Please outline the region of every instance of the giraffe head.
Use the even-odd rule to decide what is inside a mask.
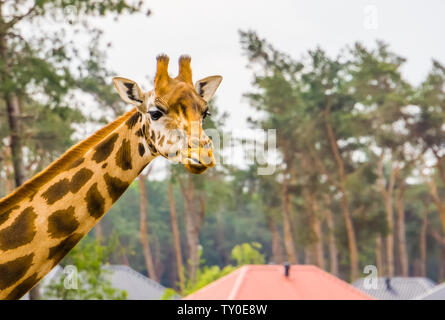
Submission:
[[[191,57],[182,55],[179,59],[179,75],[175,78],[171,78],[168,73],[169,58],[165,55],[158,55],[157,60],[157,70],[154,82],[154,89],[144,93],[135,81],[119,77],[113,78],[113,83],[123,100],[136,106],[146,122],[146,136],[148,144],[152,146],[156,153],[170,160],[183,163],[189,172],[198,174],[215,165],[215,159],[213,155],[213,144],[202,128],[202,123],[206,116],[210,115],[208,104],[222,80],[222,76],[212,76],[199,80],[193,86],[191,66],[190,68]]]

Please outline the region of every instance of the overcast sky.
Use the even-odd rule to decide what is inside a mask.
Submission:
[[[247,60],[242,54],[239,43],[238,30],[253,29],[279,49],[297,58],[304,54],[307,50],[319,45],[332,55],[336,55],[341,48],[356,41],[360,41],[368,45],[373,45],[376,39],[381,39],[390,44],[392,50],[409,59],[404,69],[405,76],[416,85],[424,78],[431,65],[431,57],[445,63],[445,43],[444,39],[445,23],[445,1],[361,1],[357,0],[317,1],[278,0],[272,1],[227,0],[223,1],[195,0],[151,0],[146,3],[152,11],[151,17],[133,16],[121,18],[116,22],[109,20],[102,23],[106,38],[114,44],[108,52],[110,66],[120,75],[140,82],[144,89],[151,89],[152,84],[147,77],[153,77],[157,54],[164,52],[170,56],[170,71],[175,77],[177,70],[177,58],[184,53],[191,54],[194,80],[219,73],[224,79],[217,93],[217,105],[231,114],[230,126],[237,128],[246,126],[245,119],[251,111],[241,96],[251,89],[252,74],[246,67]]]

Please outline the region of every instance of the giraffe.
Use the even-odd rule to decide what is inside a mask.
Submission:
[[[179,73],[175,79],[168,75],[169,56],[162,54],[157,57],[157,65],[153,90],[144,93],[136,82],[122,77],[113,77],[113,83],[121,98],[134,108],[72,147],[40,173],[0,201],[0,299],[18,299],[35,286],[97,223],[145,167],[156,157],[161,156],[173,161],[182,163],[190,173],[198,174],[215,165],[212,141],[202,129],[202,121],[209,113],[208,104],[222,80],[222,76],[210,76],[193,83],[190,56],[182,55],[179,59]]]

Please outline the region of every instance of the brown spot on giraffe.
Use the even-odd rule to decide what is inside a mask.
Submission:
[[[102,168],[106,168],[108,163],[104,163],[102,166]]]
[[[28,207],[21,212],[15,219],[13,223],[8,227],[0,231],[0,250],[4,251],[13,249],[24,245],[32,241],[36,233],[35,224],[35,220],[37,216],[32,207]]]
[[[6,289],[15,283],[23,277],[32,265],[34,255],[32,252],[31,254],[17,258],[17,259],[0,264],[0,290]]]
[[[107,172],[104,176],[105,184],[106,182],[108,192],[110,196],[114,203],[124,192],[128,188],[129,184],[128,182],[125,182],[120,179],[116,177],[111,177]]]
[[[79,224],[75,216],[75,209],[72,205],[66,209],[58,210],[51,214],[48,219],[48,232],[52,238],[59,238],[68,236],[72,233],[78,228]]]
[[[7,221],[9,217],[12,212],[20,207],[20,206],[17,205],[10,208],[4,212],[2,213],[0,213],[0,226],[6,221]]]
[[[126,122],[128,129],[132,129],[136,124],[138,121],[138,120],[142,118],[142,116],[140,112],[137,112],[131,116]]]
[[[114,145],[119,135],[118,133],[114,133],[109,137],[105,140],[97,145],[94,149],[95,149],[95,152],[92,158],[92,159],[98,163],[99,163],[105,160],[109,157],[112,152],[114,148]]]
[[[144,137],[145,136],[143,128],[141,128],[136,131],[136,136],[140,137]]]
[[[117,152],[115,157],[116,165],[122,169],[124,170],[128,170],[132,169],[132,163],[131,150],[130,141],[126,139],[124,139],[121,145],[121,146]]]
[[[90,170],[85,168],[83,168],[76,172],[71,180],[71,182],[70,191],[73,193],[77,193],[90,179],[93,175],[93,171]]]
[[[52,204],[64,197],[70,190],[70,181],[66,178],[57,182],[48,188],[42,195],[43,198],[46,199],[48,204]]]
[[[145,148],[143,144],[141,143],[139,143],[138,146],[138,151],[140,156],[142,157],[145,153]]]
[[[39,278],[37,273],[34,273],[21,282],[21,283],[10,292],[6,298],[6,300],[15,300],[19,299],[29,291],[37,283],[41,280],[41,276]]]
[[[70,182],[67,178],[63,179],[49,187],[42,195],[43,198],[46,199],[48,204],[52,204],[61,199],[70,192],[77,193],[86,183],[93,175],[93,171],[83,168],[76,172]]]
[[[83,234],[77,233],[71,235],[62,241],[58,244],[50,248],[49,251],[48,259],[53,261],[53,265],[56,265],[83,237]]]
[[[97,187],[99,185],[96,183],[91,186],[86,195],[85,200],[87,204],[87,209],[90,215],[95,218],[97,219],[101,217],[105,212],[105,198],[102,196]]]

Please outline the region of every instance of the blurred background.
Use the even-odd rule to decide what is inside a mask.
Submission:
[[[412,286],[420,294],[445,280],[445,43],[441,41],[445,23],[440,14],[445,11],[443,1],[299,1],[231,1],[31,0],[1,0],[0,9],[0,196],[5,196],[46,167],[69,148],[132,107],[122,102],[110,83],[114,75],[136,80],[145,91],[152,88],[157,53],[166,53],[171,57],[170,74],[177,74],[176,60],[182,53],[191,55],[194,80],[217,74],[225,77],[211,104],[211,116],[204,125],[232,138],[230,150],[220,149],[220,154],[229,154],[228,159],[199,177],[187,173],[183,167],[156,158],[94,228],[31,295],[31,299],[177,299],[191,294],[245,265],[292,264],[313,265],[365,291],[367,286],[360,279],[370,275],[381,277],[380,288],[366,293],[378,299],[395,292],[404,299],[402,286]],[[263,138],[251,133],[276,129],[276,155],[272,174],[258,175],[259,164],[245,159],[243,151]],[[78,289],[67,288],[63,276],[75,270]]]

